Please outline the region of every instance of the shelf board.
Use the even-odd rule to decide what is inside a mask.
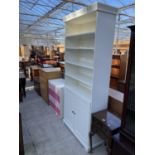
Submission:
[[[89,94],[84,91],[82,91],[84,90],[77,87],[74,87],[65,85],[65,87],[78,96],[82,99],[86,101],[88,103],[92,102],[91,101],[90,97],[91,99],[91,96]],[[82,96],[82,94],[83,94],[83,95]]]
[[[111,74],[111,78],[114,78],[119,79],[119,75],[117,75]]]
[[[119,54],[113,54],[112,57],[114,59],[120,59],[121,55]]]
[[[94,50],[94,48],[92,47],[66,47],[66,49],[73,50]]]
[[[69,61],[66,60],[65,63],[67,63],[73,65],[82,67],[93,70],[93,67],[91,66],[81,64]]]
[[[84,32],[86,33],[81,33],[69,35],[66,36],[66,40],[67,38],[78,37],[90,35],[94,35],[95,37],[95,32]]]
[[[120,66],[121,65],[113,65],[110,67],[114,68],[118,68],[119,70]]]
[[[77,74],[78,75],[73,75],[66,73],[64,74],[68,76],[69,76],[69,77],[78,81],[90,87],[92,87],[92,81],[89,79],[83,76],[81,76]]]

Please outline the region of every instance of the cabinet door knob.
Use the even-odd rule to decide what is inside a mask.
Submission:
[[[76,113],[73,111],[72,112],[75,116]]]

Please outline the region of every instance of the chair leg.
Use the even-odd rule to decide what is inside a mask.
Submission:
[[[91,132],[90,131],[89,136],[90,148],[89,154],[90,153],[92,153],[92,139],[93,133]]]

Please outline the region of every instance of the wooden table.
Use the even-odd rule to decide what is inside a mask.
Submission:
[[[120,129],[121,121],[120,119],[113,114],[107,110],[103,110],[92,114],[92,120],[91,131],[89,135],[90,139],[90,152],[92,152],[92,137],[95,133],[96,134],[104,140],[107,147],[108,155],[111,155],[111,151],[112,137],[114,134],[118,133],[119,129]]]

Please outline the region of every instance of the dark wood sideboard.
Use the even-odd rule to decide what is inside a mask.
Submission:
[[[129,52],[129,56],[127,72],[125,88],[124,101],[123,110],[120,133],[114,136],[113,137],[112,151],[112,155],[134,155],[135,153],[135,26],[131,26],[129,27],[131,30],[131,35]]]

